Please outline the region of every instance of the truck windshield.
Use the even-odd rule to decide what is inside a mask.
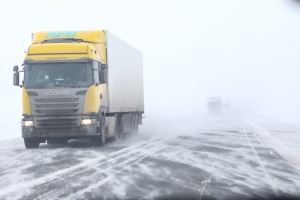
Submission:
[[[208,102],[208,106],[211,107],[216,107],[220,106],[220,103],[218,102]]]
[[[30,64],[26,64],[25,67],[24,88],[35,88],[58,87],[87,87],[92,85],[92,70],[91,63],[46,63]]]

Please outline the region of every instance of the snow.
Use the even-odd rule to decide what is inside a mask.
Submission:
[[[282,121],[255,115],[235,115],[228,113],[223,115],[194,117],[188,120],[180,118],[164,122],[144,120],[144,126],[140,127],[140,136],[108,143],[104,148],[91,147],[88,140],[73,140],[66,146],[48,146],[43,143],[39,149],[25,149],[22,138],[2,141],[0,159],[5,161],[0,164],[0,198],[18,199],[29,198],[45,199],[58,198],[70,199],[77,198],[98,198],[99,196],[107,198],[152,198],[171,195],[176,191],[181,192],[186,191],[186,195],[197,195],[194,197],[210,197],[217,198],[220,194],[216,191],[223,191],[225,195],[233,195],[237,198],[258,194],[264,197],[271,194],[276,195],[286,194],[293,195],[299,195],[300,180],[297,160],[299,153],[296,143],[299,141],[299,137],[291,132],[282,137],[282,132],[288,127],[293,131],[298,130],[293,120],[287,121]]]
[[[289,117],[287,116],[283,117],[282,115],[274,116],[270,117],[264,117],[255,116],[250,117],[244,119],[255,132],[267,145],[276,150],[279,154],[292,163],[300,169],[300,144],[299,146],[300,138],[300,117],[296,116]]]

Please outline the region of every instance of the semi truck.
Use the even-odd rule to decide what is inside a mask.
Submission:
[[[211,114],[220,114],[221,112],[221,97],[219,96],[212,96],[207,98],[208,113]]]
[[[144,110],[143,67],[143,58],[141,52],[106,30],[95,30],[91,31],[45,31],[32,33],[32,44],[28,47],[21,70],[18,66],[13,66],[13,84],[22,88],[22,116],[21,127],[25,148],[38,148],[40,143],[57,144],[65,144],[71,139],[89,138],[93,145],[99,146],[104,145],[107,138],[117,139],[124,134],[137,134],[139,125],[142,125],[142,117]],[[19,81],[21,71],[24,79]]]

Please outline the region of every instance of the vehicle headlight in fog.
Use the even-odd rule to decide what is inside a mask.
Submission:
[[[82,119],[82,123],[80,124],[85,125],[97,124],[97,119]]]
[[[33,126],[33,121],[23,121],[22,120],[21,125],[23,128],[24,126],[27,127]]]

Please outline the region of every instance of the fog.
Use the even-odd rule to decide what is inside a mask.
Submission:
[[[69,0],[62,1],[54,0],[45,2],[34,0],[23,1],[11,0],[2,0],[0,8],[1,31],[0,35],[2,40],[0,50],[2,70],[0,79],[2,87],[1,100],[1,120],[0,124],[3,138],[14,136],[20,137],[21,101],[21,89],[12,85],[12,66],[22,64],[24,55],[23,42],[26,50],[31,42],[31,33],[37,31],[74,30],[84,30],[101,29],[108,30],[138,49],[143,52],[144,65],[145,123],[149,128],[155,125],[151,122],[175,119],[192,119],[205,117],[207,112],[206,101],[208,96],[221,96],[222,100],[230,100],[231,109],[240,112],[256,112],[271,115],[295,115],[300,111],[299,72],[300,57],[299,53],[300,7],[296,1],[251,0],[247,1],[205,1],[191,0],[187,1],[179,0],[170,2],[166,0],[124,1],[112,1],[91,0],[87,1]]]

